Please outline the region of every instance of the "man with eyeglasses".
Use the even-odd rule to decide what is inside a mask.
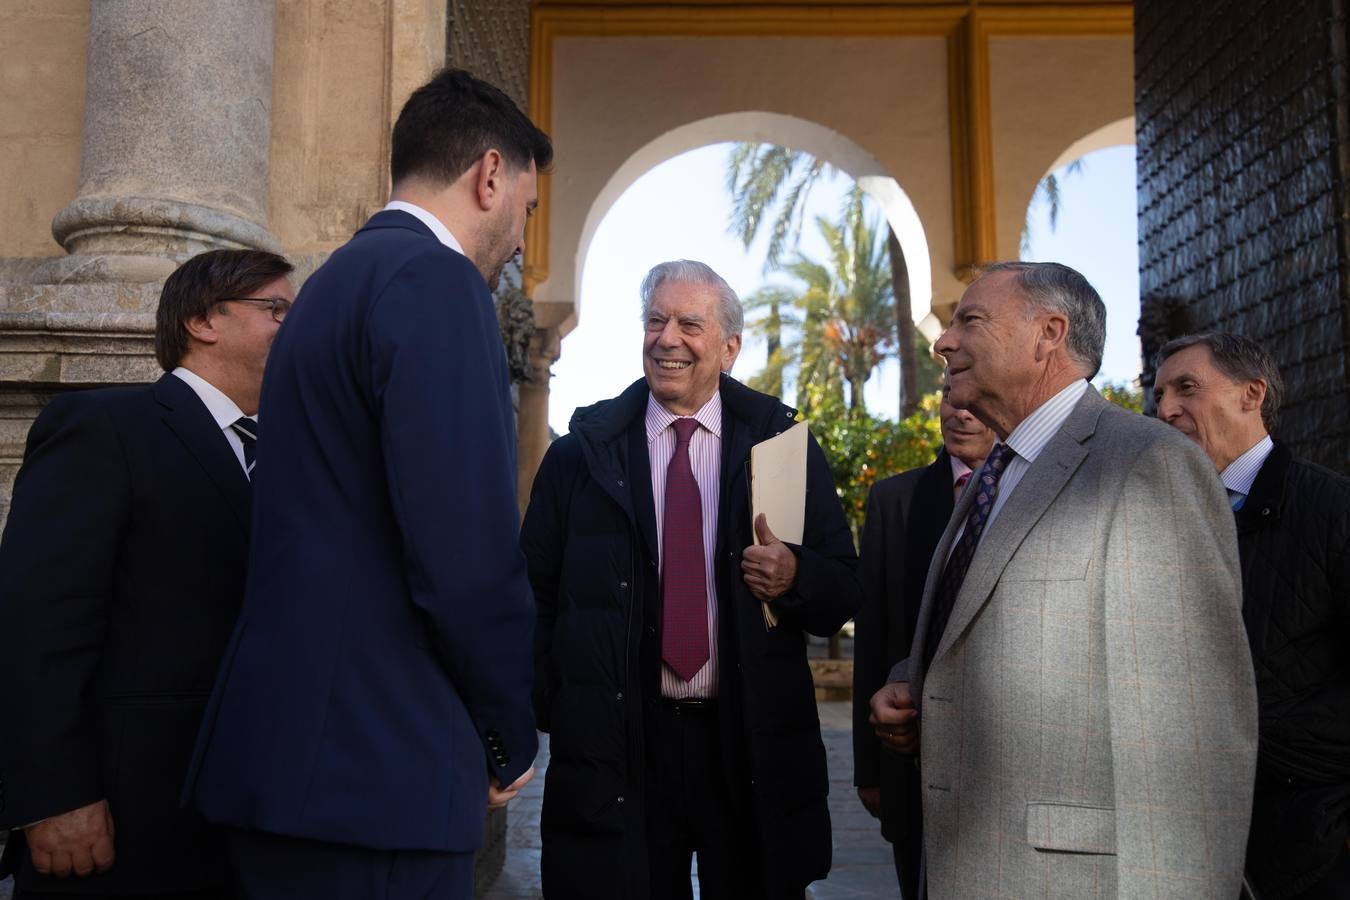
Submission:
[[[197,815],[179,808],[178,796],[201,715],[243,595],[259,397],[267,352],[294,297],[287,260],[264,251],[220,249],[191,258],[165,280],[156,316],[155,352],[165,374],[153,385],[67,393],[51,401],[31,428],[0,550],[0,817],[0,826],[14,827],[0,872],[16,874],[16,898],[115,895],[209,899],[231,897],[223,840]]]

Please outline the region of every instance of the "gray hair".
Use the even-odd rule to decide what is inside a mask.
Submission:
[[[1041,311],[1063,314],[1068,320],[1067,349],[1070,356],[1084,368],[1088,380],[1100,371],[1105,339],[1105,306],[1099,294],[1081,273],[1065,265],[1051,262],[1014,262],[995,263],[980,269],[980,277],[1002,271],[1012,272],[1019,287],[1032,307]]]
[[[1158,368],[1169,357],[1192,346],[1202,345],[1208,348],[1216,366],[1223,375],[1235,383],[1262,380],[1266,383],[1266,393],[1260,412],[1266,432],[1273,432],[1278,424],[1280,406],[1284,390],[1282,376],[1273,357],[1255,341],[1238,334],[1222,332],[1209,332],[1186,335],[1167,342],[1157,353]]]
[[[709,266],[703,262],[688,260],[674,260],[660,263],[653,267],[645,277],[640,287],[641,313],[644,322],[648,316],[653,296],[660,287],[668,282],[698,284],[714,289],[718,297],[718,319],[723,339],[742,334],[744,317],[740,299],[728,283]]]

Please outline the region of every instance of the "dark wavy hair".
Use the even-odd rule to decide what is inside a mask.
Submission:
[[[290,274],[294,268],[286,259],[276,254],[259,250],[216,250],[200,254],[186,261],[167,278],[163,286],[156,314],[155,349],[157,360],[165,371],[171,371],[179,365],[189,346],[188,321],[207,314],[223,299],[247,296],[280,277]]]

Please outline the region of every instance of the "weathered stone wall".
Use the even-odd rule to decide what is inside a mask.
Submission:
[[[1280,434],[1300,453],[1341,471],[1350,471],[1350,396],[1346,358],[1350,320],[1347,241],[1346,21],[1344,0],[1218,0],[1199,15],[1193,5],[1166,0],[1140,0],[1135,4],[1140,260],[1145,356],[1180,330],[1227,329],[1255,338],[1274,353],[1287,380],[1288,394]],[[1151,378],[1151,360],[1146,358],[1146,380]]]

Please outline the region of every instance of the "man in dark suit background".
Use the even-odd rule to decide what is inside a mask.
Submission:
[[[155,349],[166,374],[153,385],[68,393],[51,401],[31,429],[0,551],[0,822],[13,827],[0,874],[16,873],[16,897],[120,895],[208,898],[229,896],[223,841],[194,814],[179,809],[178,796],[203,708],[242,598],[250,511],[250,482],[259,395],[267,352],[294,296],[287,261],[269,252],[230,250],[205,253],[185,262],[164,284],[157,313]]]
[[[393,200],[312,275],[273,352],[262,406],[275,426],[263,450],[246,600],[206,715],[184,796],[213,821],[234,826],[229,840],[243,895],[264,898],[469,896],[488,803],[504,804],[530,775],[538,743],[530,701],[533,604],[518,541],[515,434],[504,353],[489,289],[522,246],[525,221],[536,204],[536,170],[551,162],[551,143],[501,91],[461,71],[445,70],[412,94],[396,121],[392,142]]]
[[[1246,876],[1257,900],[1329,900],[1350,896],[1350,665],[1345,652],[1350,642],[1350,479],[1294,455],[1287,445],[1271,436],[1278,424],[1283,381],[1275,359],[1253,340],[1231,333],[1205,333],[1179,337],[1160,348],[1154,392],[1159,417],[1191,438],[1214,463],[1234,510],[1243,585],[1243,613],[1256,673],[1260,736],[1251,828],[1247,843]]]
[[[922,841],[922,815],[917,768],[906,758],[883,750],[869,722],[869,698],[885,684],[892,666],[909,655],[924,585],[931,558],[954,507],[955,500],[975,470],[980,468],[994,441],[995,433],[967,411],[956,409],[949,401],[946,381],[939,410],[943,447],[932,464],[881,480],[870,491],[859,556],[864,600],[855,619],[854,685],[854,780],[862,805],[881,822],[883,836],[892,843],[897,875],[904,898],[917,898]]]

